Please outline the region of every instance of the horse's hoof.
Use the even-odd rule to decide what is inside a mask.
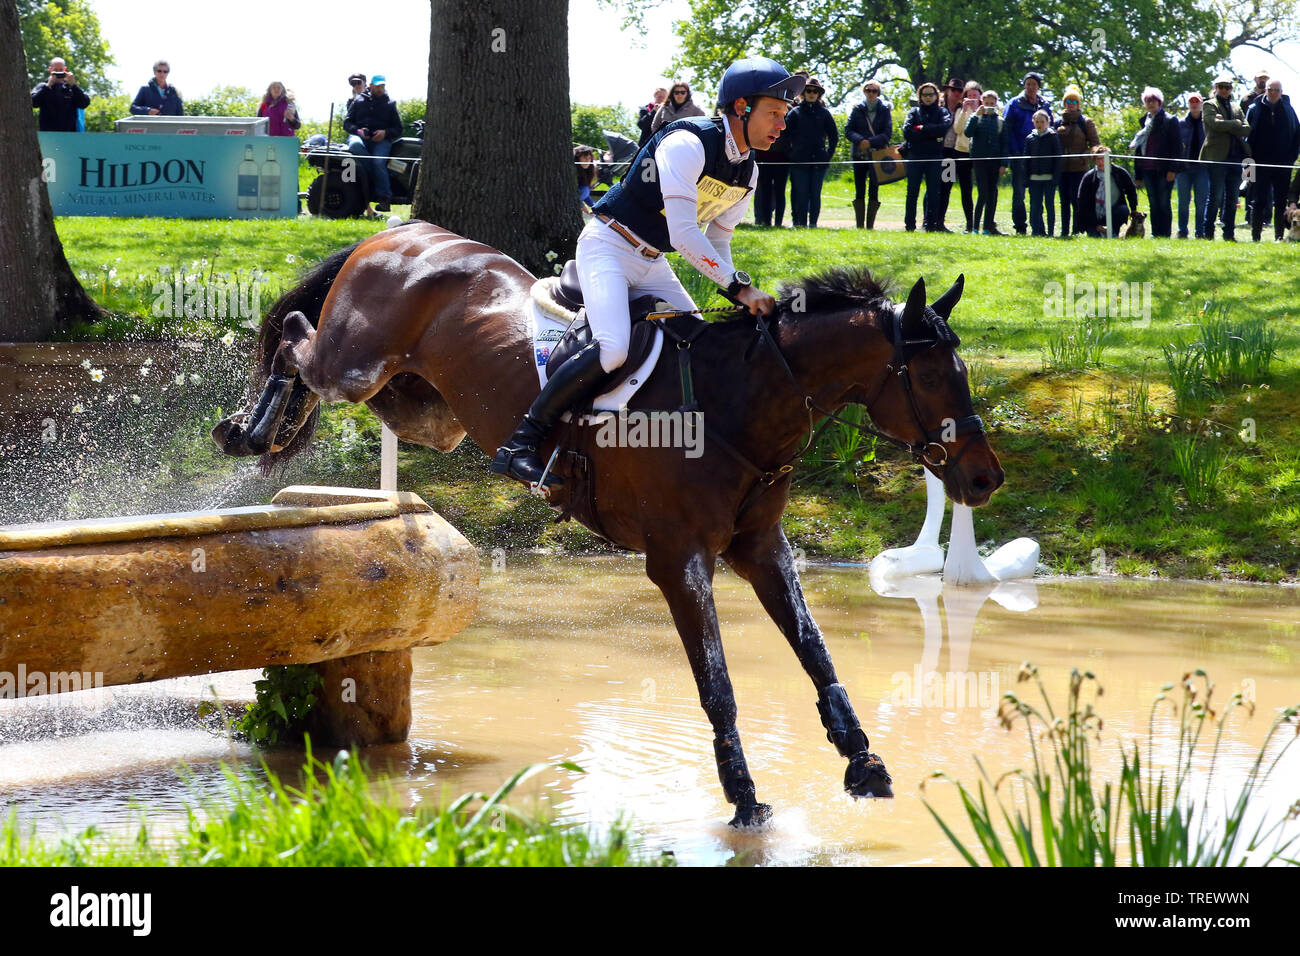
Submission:
[[[771,820],[772,814],[771,805],[757,803],[751,805],[739,807],[729,825],[733,828],[754,828],[763,826]]]
[[[873,753],[863,751],[850,757],[844,780],[845,789],[852,797],[876,797],[889,798],[893,797],[892,780],[882,760]]]

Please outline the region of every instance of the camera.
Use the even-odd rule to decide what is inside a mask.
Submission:
[[[55,71],[50,74],[55,77],[62,78],[67,75],[67,71]]]

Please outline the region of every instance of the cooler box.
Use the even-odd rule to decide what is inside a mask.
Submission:
[[[265,117],[171,116],[141,115],[115,120],[114,133],[180,134],[226,136],[268,136],[269,120]]]

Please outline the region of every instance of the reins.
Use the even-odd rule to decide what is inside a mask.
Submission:
[[[716,444],[758,479],[742,501],[737,517],[743,514],[762,492],[793,471],[794,462],[807,452],[815,440],[832,421],[883,440],[908,452],[916,462],[940,469],[955,464],[970,445],[969,441],[950,460],[942,436],[950,430],[953,439],[962,434],[985,432],[979,415],[970,415],[938,429],[925,429],[913,391],[905,353],[906,346],[938,344],[939,339],[904,340],[901,328],[901,315],[894,309],[890,331],[894,355],[886,366],[880,383],[863,404],[870,418],[873,407],[892,375],[899,375],[913,421],[924,440],[912,444],[893,437],[873,427],[844,419],[815,401],[811,393],[801,386],[771,330],[768,318],[762,315],[756,317],[755,336],[745,353],[746,362],[750,361],[760,343],[768,344],[793,388],[802,394],[808,417],[807,438],[800,449],[775,468],[765,470],[755,464],[705,422],[705,437]],[[697,324],[685,335],[677,333],[664,320],[674,317],[737,311],[738,305],[700,310],[681,310],[651,313],[646,320],[656,322],[663,331],[676,342],[683,399],[681,412],[699,412],[694,395],[690,350],[693,342],[709,325]],[[937,462],[931,457],[928,450],[937,447],[944,457]],[[827,419],[820,427],[815,427],[815,412]]]

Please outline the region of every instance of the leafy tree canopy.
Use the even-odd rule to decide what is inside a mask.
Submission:
[[[86,0],[17,0],[23,46],[26,57],[29,85],[33,87],[47,78],[49,61],[56,57],[62,57],[81,88],[94,95],[110,95],[120,92],[118,85],[106,76],[107,67],[116,64],[107,42],[101,35],[99,20]]]
[[[1067,83],[1079,83],[1087,101],[1114,106],[1134,103],[1145,85],[1159,86],[1170,100],[1186,90],[1205,90],[1234,47],[1245,45],[1268,50],[1300,33],[1296,0],[1247,0],[1244,6],[1216,0],[1041,0],[1008,6],[1005,0],[882,0],[872,4],[848,4],[835,0],[690,0],[691,15],[675,25],[683,46],[673,66],[709,87],[734,58],[762,53],[815,74],[827,85],[831,105],[856,100],[865,77],[901,77],[913,87],[926,80],[941,82],[949,76],[976,80],[1005,96],[1019,91],[1023,74],[1032,69],[1044,74],[1048,91],[1058,95]],[[630,25],[644,24],[661,0],[634,0],[626,19]]]

